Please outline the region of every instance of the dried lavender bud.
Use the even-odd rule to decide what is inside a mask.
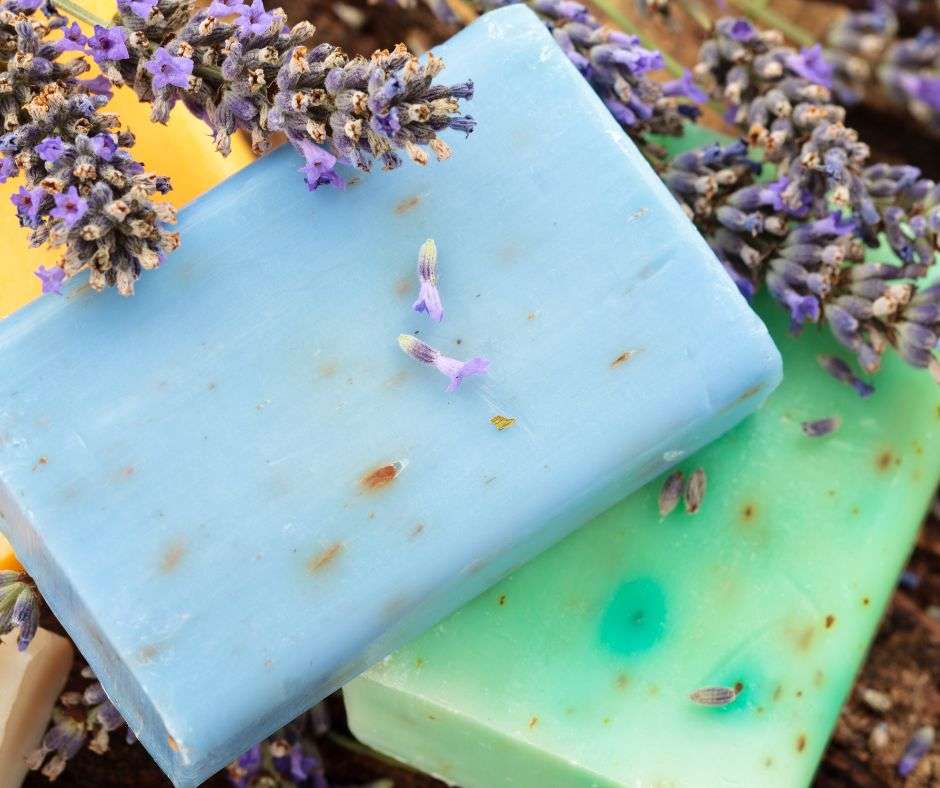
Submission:
[[[804,434],[809,437],[820,437],[828,435],[837,430],[842,421],[837,417],[828,417],[821,419],[801,422],[801,427]]]
[[[820,354],[817,357],[817,361],[821,367],[837,380],[845,383],[853,387],[861,398],[866,398],[874,392],[874,387],[866,383],[856,376],[845,362],[835,356]]]
[[[698,511],[705,496],[707,480],[705,472],[702,468],[698,468],[690,476],[684,491],[684,500],[686,512],[690,514],[694,514]]]
[[[0,572],[0,637],[18,629],[17,647],[20,652],[26,650],[31,642],[38,628],[41,602],[39,595],[27,574],[6,570]]]
[[[689,697],[694,702],[701,705],[718,707],[728,705],[736,699],[739,693],[738,687],[708,686],[696,690],[691,693]]]
[[[51,15],[46,23],[35,22],[16,0],[0,3],[0,50],[8,53],[0,77],[0,111],[3,115],[5,132],[0,138],[0,172],[3,180],[18,174],[26,181],[12,198],[21,225],[30,230],[30,243],[35,247],[46,243],[65,250],[58,268],[37,270],[45,293],[59,293],[64,280],[88,269],[91,287],[115,286],[124,295],[132,294],[135,281],[143,269],[157,267],[163,256],[178,245],[178,236],[164,228],[176,218],[171,206],[151,201],[151,195],[169,191],[168,179],[147,174],[128,152],[134,138],[119,131],[117,117],[103,111],[109,96],[100,81],[77,79],[90,68],[83,58],[60,60],[62,52],[80,50],[87,44],[96,60],[119,56],[125,52],[123,32],[101,28],[88,40],[77,27],[64,28],[64,37],[53,41],[52,33],[63,28],[66,20]]]
[[[32,770],[40,770],[50,781],[54,781],[62,772],[70,759],[76,755],[87,741],[89,749],[98,754],[103,754],[109,750],[109,734],[126,723],[107,697],[101,685],[86,665],[81,671],[82,677],[93,680],[82,692],[65,692],[52,713],[52,724],[45,734],[40,746],[26,757],[27,767]],[[126,739],[130,744],[137,740],[129,728],[126,733]]]
[[[905,777],[912,773],[923,758],[933,746],[935,739],[935,732],[933,727],[928,725],[917,730],[907,745],[897,767],[898,774]]]
[[[417,270],[420,284],[419,296],[413,305],[413,310],[417,312],[426,312],[432,321],[439,322],[443,321],[444,313],[441,297],[438,288],[437,259],[437,248],[433,239],[429,239],[420,247]]]
[[[449,392],[455,391],[463,380],[468,376],[487,373],[489,362],[486,358],[476,357],[464,362],[448,357],[411,335],[401,334],[398,339],[399,346],[407,355],[420,362],[433,366],[440,372],[450,379],[450,383],[445,390]]]
[[[660,517],[667,517],[677,506],[682,494],[684,479],[682,471],[677,470],[667,477],[660,491],[658,502]]]

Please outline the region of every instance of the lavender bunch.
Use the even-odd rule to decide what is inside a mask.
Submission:
[[[940,135],[940,34],[931,28],[924,28],[914,38],[897,41],[888,49],[878,70],[879,80],[887,95],[896,101],[900,101],[911,115],[935,133]]]
[[[639,146],[656,161],[665,153],[646,138],[649,133],[677,136],[682,133],[683,119],[696,119],[700,113],[696,105],[708,98],[693,82],[689,73],[678,79],[662,83],[651,80],[650,73],[665,68],[661,52],[644,48],[638,37],[602,25],[583,5],[573,0],[475,0],[474,5],[480,13],[524,1],[544,22],[561,48],[602,100],[616,120]]]
[[[52,714],[52,723],[45,734],[39,747],[28,756],[27,765],[32,770],[40,770],[50,781],[54,781],[65,769],[68,761],[77,754],[87,742],[88,748],[97,754],[103,754],[108,751],[110,734],[126,723],[116,708],[110,701],[89,667],[85,666],[81,671],[81,676],[91,681],[82,692],[70,691],[63,693]],[[137,742],[133,732],[127,729],[126,736],[128,743]]]
[[[33,0],[6,0],[0,6],[0,106],[4,132],[0,138],[0,183],[19,174],[26,182],[12,198],[21,225],[30,231],[30,244],[37,247],[45,243],[65,249],[59,266],[48,271],[42,266],[37,273],[43,283],[43,292],[59,292],[64,279],[88,269],[90,285],[98,290],[111,285],[128,296],[142,270],[158,267],[164,255],[176,248],[179,236],[164,227],[176,220],[171,206],[151,200],[153,195],[170,191],[168,179],[146,173],[128,151],[135,141],[131,133],[120,129],[118,117],[103,110],[110,96],[109,84],[102,78],[78,79],[90,69],[84,58],[62,59],[63,52],[81,49],[79,26],[65,27],[66,20],[52,13],[44,23],[31,17],[39,4]]]
[[[940,381],[940,364],[934,354],[940,332],[940,288],[917,283],[933,262],[940,229],[940,186],[922,177],[916,167],[867,165],[869,149],[844,122],[844,109],[831,101],[832,70],[817,46],[798,52],[782,44],[782,36],[776,31],[760,32],[744,19],[721,19],[713,37],[704,44],[694,73],[715,97],[728,103],[727,118],[746,134],[746,139],[725,148],[713,145],[678,156],[663,177],[701,229],[747,298],[764,282],[772,296],[789,311],[794,333],[808,323],[826,322],[838,341],[855,353],[864,371],[875,372],[886,346],[893,345],[910,365],[927,368]],[[900,262],[863,262],[865,246],[875,247],[883,235]],[[776,179],[770,183],[756,180],[761,168],[748,159],[748,143],[760,150],[765,160],[776,165]]]
[[[30,644],[38,628],[40,613],[40,597],[30,578],[24,573],[11,570],[0,570],[0,637],[18,629],[17,649],[23,652]]]
[[[334,166],[340,161],[368,171],[376,159],[388,170],[401,165],[400,151],[421,165],[428,162],[427,148],[441,161],[451,154],[449,146],[436,135],[447,128],[470,133],[475,125],[471,117],[460,114],[460,100],[472,98],[472,82],[448,86],[433,83],[444,63],[430,54],[423,64],[400,45],[391,52],[378,50],[369,58],[351,57],[328,43],[307,47],[315,28],[306,21],[287,29],[283,10],[266,11],[261,0],[246,5],[238,0],[216,0],[206,9],[195,10],[193,0],[119,0],[117,26],[99,29],[89,44],[107,76],[116,83],[129,83],[141,100],[152,103],[152,119],[164,123],[177,102],[210,125],[218,151],[228,154],[231,135],[239,128],[249,133],[256,153],[266,150],[275,132],[282,132],[305,159],[304,173],[310,190],[324,184],[345,185]]]

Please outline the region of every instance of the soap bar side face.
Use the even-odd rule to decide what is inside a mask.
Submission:
[[[570,768],[578,772],[571,785],[722,784],[791,786],[809,784],[940,478],[940,395],[930,378],[890,354],[874,382],[877,392],[866,401],[819,370],[815,354],[838,352],[825,335],[787,336],[786,314],[764,296],[758,304],[785,356],[786,380],[759,412],[680,466],[687,474],[697,466],[708,471],[708,492],[695,517],[677,511],[662,521],[656,505],[662,478],[650,484],[365,673],[344,690],[350,728],[366,744],[468,788],[568,786]],[[688,693],[702,686],[733,686],[741,682],[741,695],[726,708],[705,708],[692,703]],[[815,440],[802,435],[801,420],[838,416],[842,424],[833,435]],[[537,781],[517,767],[516,747],[555,774]],[[485,745],[493,755],[484,765],[475,754]],[[446,709],[445,724],[428,718]]]
[[[181,212],[182,247],[157,274],[143,279],[133,300],[71,288],[65,298],[35,303],[0,326],[0,357],[7,373],[0,385],[0,478],[14,546],[133,730],[178,786],[194,785],[311,704],[482,589],[756,407],[780,379],[779,357],[767,334],[674,201],[532,13],[521,5],[488,15],[440,49],[452,81],[475,78],[478,130],[445,164],[358,177],[347,191],[305,191],[292,150],[275,151]],[[446,380],[399,352],[399,333],[417,334],[453,357],[488,356],[491,373],[445,395]],[[416,250],[428,236],[436,239],[447,318],[439,327],[413,312]],[[497,414],[517,418],[511,430],[497,431],[489,420]]]

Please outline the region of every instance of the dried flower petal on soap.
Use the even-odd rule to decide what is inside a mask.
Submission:
[[[428,239],[421,247],[419,251],[417,271],[419,279],[419,295],[413,306],[415,312],[426,312],[432,321],[439,322],[443,321],[444,313],[441,297],[438,288],[437,259],[437,248],[433,239]]]
[[[419,340],[414,336],[402,334],[398,339],[399,346],[407,354],[418,361],[433,366],[450,379],[450,383],[446,389],[449,393],[456,390],[465,377],[481,374],[488,372],[489,362],[486,358],[476,357],[464,362],[445,356],[435,349]]]
[[[685,487],[684,496],[685,509],[690,514],[694,514],[699,510],[705,494],[707,481],[705,472],[702,468],[698,468],[691,474]]]
[[[852,386],[862,398],[870,396],[874,391],[874,387],[866,383],[856,376],[846,362],[834,356],[823,354],[818,354],[817,359],[819,365],[833,377],[838,380]]]
[[[732,687],[716,686],[708,686],[693,691],[689,696],[692,701],[698,704],[708,706],[725,706],[733,702],[737,697],[739,693],[737,689]]]
[[[804,434],[809,437],[822,437],[830,434],[837,430],[842,421],[837,417],[828,417],[821,419],[801,422],[801,427]]]
[[[501,415],[495,415],[491,417],[490,421],[497,430],[502,431],[511,427],[516,423],[516,418],[508,417]]]
[[[682,471],[678,470],[669,475],[664,482],[659,495],[658,504],[660,516],[665,517],[669,515],[677,506],[682,494],[684,479],[684,475]]]

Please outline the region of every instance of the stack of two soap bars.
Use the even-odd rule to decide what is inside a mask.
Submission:
[[[738,422],[761,403],[780,379],[780,360],[768,335],[657,177],[530,10],[514,7],[488,14],[440,48],[450,80],[475,79],[477,131],[446,164],[366,177],[354,189],[307,194],[291,150],[273,152],[196,201],[181,214],[182,248],[128,300],[72,287],[62,299],[43,298],[0,325],[0,512],[19,556],[134,732],[177,786],[194,786],[253,744],[589,519]],[[399,352],[396,337],[413,333],[451,355],[486,355],[491,373],[445,394],[440,378]],[[435,237],[448,319],[434,326],[409,310],[416,249],[426,237]],[[489,421],[496,414],[516,419],[512,429],[498,430]]]

